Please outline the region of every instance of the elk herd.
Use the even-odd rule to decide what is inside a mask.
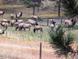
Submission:
[[[42,26],[38,24],[37,17],[38,16],[32,16],[31,19],[24,20],[20,18],[22,16],[22,12],[19,12],[19,13],[15,15],[13,14],[11,14],[11,18],[10,19],[12,20],[2,19],[0,22],[0,26],[4,27],[4,28],[5,30],[2,29],[3,30],[0,30],[1,33],[4,33],[4,31],[7,30],[8,27],[14,27],[16,31],[19,30],[20,31],[28,29],[30,32],[31,27],[32,28],[34,33],[37,31],[41,31],[42,33],[43,29]],[[2,15],[3,15],[3,14],[2,13]]]
[[[16,31],[19,30],[19,31],[28,29],[30,32],[31,26],[33,29],[34,34],[36,31],[40,31],[43,32],[43,25],[42,27],[39,23],[38,25],[38,20],[37,22],[38,18],[37,16],[32,16],[31,19],[24,20],[20,18],[22,16],[22,12],[18,12],[17,14],[12,14],[10,15],[11,19],[10,17],[11,20],[4,19],[1,21],[0,22],[0,26],[5,27],[3,28],[6,28],[1,30],[0,28],[0,33],[4,33],[5,30],[9,27],[14,27]],[[66,20],[64,21],[66,26],[74,25],[77,21],[73,19],[71,20]],[[53,27],[54,27],[56,22],[51,19],[51,23],[50,26]],[[0,11],[0,15],[4,15],[6,13],[4,11]]]

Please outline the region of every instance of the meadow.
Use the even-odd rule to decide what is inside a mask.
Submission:
[[[23,30],[21,31],[17,30],[16,32],[15,27],[8,27],[8,28],[5,32],[4,34],[0,35],[0,53],[1,51],[0,55],[0,59],[39,59],[40,42],[41,40],[42,46],[42,59],[53,59],[51,58],[56,59],[64,59],[62,58],[66,59],[63,57],[61,58],[57,57],[55,53],[54,54],[55,50],[55,49],[51,47],[49,40],[50,40],[49,31],[50,31],[50,27],[48,26],[47,25],[47,21],[49,18],[53,18],[58,17],[58,13],[58,8],[54,7],[53,8],[51,4],[50,7],[45,8],[45,9],[40,8],[39,11],[39,13],[36,7],[35,14],[36,15],[42,18],[46,18],[42,20],[44,21],[39,22],[45,25],[47,26],[45,26],[43,26],[43,32],[37,31],[39,32],[34,33],[33,30],[33,26],[30,31],[28,30],[23,31]],[[25,8],[27,7],[23,5],[19,5],[11,4],[13,5],[5,4],[4,5],[0,5],[0,9],[5,11],[5,14],[0,16],[0,21],[4,19],[11,20],[10,18],[10,14],[13,13],[17,13],[21,11],[23,12],[23,14],[21,18],[25,21],[26,19],[31,17],[33,12],[32,8]],[[78,29],[72,29],[64,28],[68,30],[66,31],[69,32],[73,33],[73,36],[76,38],[74,38],[77,43],[78,43]],[[64,14],[63,10],[61,10],[60,14],[63,18]],[[61,21],[59,18],[58,19],[56,22],[59,24]],[[70,59],[72,58],[67,58]],[[52,5],[54,6],[54,4]],[[0,28],[1,30],[1,26]]]
[[[5,33],[6,34],[0,35],[1,36],[8,37],[9,38],[13,38],[15,40],[24,40],[28,41],[29,40],[30,41],[31,40],[35,41],[33,40],[41,41],[45,41],[46,42],[47,41],[48,42],[50,38],[49,34],[50,28],[48,26],[44,26],[43,28],[43,32],[37,31],[39,32],[34,33],[33,30],[33,26],[30,31],[27,29],[25,31],[23,30],[21,31],[17,30],[16,32],[15,27],[8,27],[8,28]],[[71,34],[72,32],[74,36],[76,41],[77,41],[78,37],[78,32],[77,34],[78,30],[68,30],[71,31]]]
[[[25,31],[21,31],[17,30],[16,32],[15,27],[10,27],[6,30],[5,34],[2,35],[8,37],[13,38],[19,40],[19,39],[26,40],[37,40],[48,41],[49,39],[50,38],[48,33],[49,29],[48,27],[44,27],[43,30],[43,32],[37,31],[39,32],[34,33],[32,29],[29,31],[27,28]]]

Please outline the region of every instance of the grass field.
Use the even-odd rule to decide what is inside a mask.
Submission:
[[[33,28],[31,28],[30,32],[29,30],[21,31],[15,31],[15,27],[9,27],[3,36],[11,38],[14,38],[16,40],[17,38],[17,40],[21,39],[22,40],[27,40],[25,41],[30,40],[36,40],[40,41],[38,40],[43,41],[49,41],[50,37],[48,31],[49,33],[49,27],[45,26],[43,28],[43,32],[41,32],[39,31],[35,33],[33,32]],[[77,42],[78,38],[78,32],[77,34],[78,30],[70,30],[73,34]]]
[[[44,27],[43,32],[37,31],[39,32],[34,33],[31,28],[30,32],[29,30],[23,31],[15,31],[15,28],[11,28],[9,27],[5,33],[4,36],[12,38],[17,39],[30,40],[39,40],[48,41],[49,39],[50,38],[48,33],[49,29],[48,27]]]
[[[42,43],[42,59],[53,59],[51,58],[56,59],[64,59],[62,58],[57,57],[55,53],[54,54],[55,50],[50,46],[49,41],[50,37],[48,31],[49,31],[49,27],[48,26],[44,26],[43,28],[43,32],[38,32],[34,33],[32,29],[33,29],[32,27],[30,31],[26,30],[27,31],[15,31],[15,27],[8,27],[8,28],[5,33],[6,34],[0,35],[0,53],[1,51],[0,55],[0,59],[39,59],[39,52],[40,40]],[[9,6],[11,5],[5,5],[3,6],[4,5],[0,6],[0,8],[4,9],[7,8],[12,8],[17,10],[18,11],[23,11],[23,18],[27,19],[25,18],[30,17],[31,14],[32,16],[32,10],[31,9],[27,9],[22,6],[21,4],[21,6],[19,5],[20,6],[16,5],[12,6],[14,5]],[[40,13],[37,12],[39,16],[44,17],[48,17],[46,18],[51,17],[56,17],[58,15],[56,11],[56,13],[53,12],[52,14],[50,11],[40,11]],[[77,34],[78,30],[69,30],[74,34],[75,40],[76,41],[78,41],[78,32]],[[11,21],[10,17],[10,13],[5,13],[3,17],[1,16],[0,15],[0,20],[2,20],[4,18],[10,19]],[[68,59],[70,59],[69,57]]]
[[[7,32],[3,35],[0,35],[0,53],[1,51],[0,55],[0,59],[39,59],[39,51],[40,41],[38,40],[41,40],[42,44],[42,59],[53,59],[51,58],[56,59],[64,59],[64,57],[57,57],[55,53],[55,50],[50,46],[49,42],[45,42],[49,40],[49,36],[48,32],[49,28],[48,27],[44,27],[44,32],[42,33],[40,33],[40,35],[37,33],[33,33],[31,29],[31,31],[26,30],[28,31],[15,31],[15,29],[13,28],[8,28]],[[71,32],[75,35],[73,36],[77,39],[76,40],[79,40],[77,38],[78,36],[77,32],[79,31],[77,30],[71,30]],[[41,34],[42,37],[41,38],[39,37]],[[72,59],[70,57],[67,59]],[[74,57],[77,58],[77,56]]]

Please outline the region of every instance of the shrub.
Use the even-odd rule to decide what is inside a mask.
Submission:
[[[68,56],[69,52],[73,52],[73,50],[70,45],[71,44],[73,43],[74,39],[74,38],[71,32],[69,32],[67,33],[64,29],[62,25],[59,25],[54,31],[52,28],[50,32],[49,32],[51,40],[50,38],[50,44],[51,44],[54,49],[55,47],[56,53],[58,56],[64,55],[66,58]]]

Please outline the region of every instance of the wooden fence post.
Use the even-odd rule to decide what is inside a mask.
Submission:
[[[42,42],[40,42],[40,46],[39,55],[39,59],[42,59]]]

